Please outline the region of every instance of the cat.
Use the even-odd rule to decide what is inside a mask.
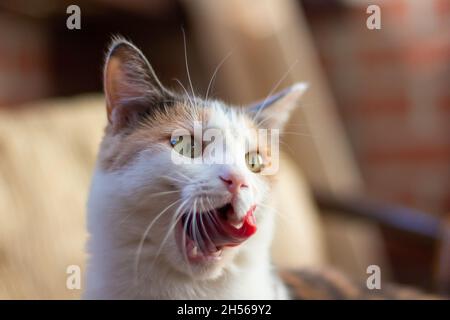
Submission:
[[[89,257],[84,297],[90,299],[289,299],[287,289],[272,266],[269,252],[274,225],[275,210],[269,204],[274,176],[261,174],[275,160],[270,157],[270,149],[245,151],[244,145],[248,145],[254,137],[249,133],[259,129],[280,130],[296,107],[307,85],[298,83],[254,105],[246,107],[232,107],[218,100],[200,98],[186,93],[180,94],[166,88],[157,77],[152,67],[138,48],[122,38],[115,38],[109,48],[104,69],[104,88],[108,123],[101,143],[88,201],[87,223],[90,236],[88,242]],[[211,156],[193,134],[194,123],[200,123],[202,127],[218,129],[224,136],[224,155],[233,161],[221,163],[175,163],[174,154],[184,159],[204,159]],[[178,130],[184,130],[184,135],[173,135]]]

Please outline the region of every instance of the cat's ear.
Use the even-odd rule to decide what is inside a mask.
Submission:
[[[292,111],[299,105],[299,100],[307,89],[309,84],[303,82],[299,82],[273,95],[268,97],[264,100],[251,105],[247,109],[250,114],[255,120],[259,127],[271,129],[282,129],[285,124],[288,120]]]
[[[104,74],[104,87],[106,102],[108,120],[112,127],[116,130],[126,127],[136,122],[142,114],[148,114],[151,109],[156,107],[166,100],[171,93],[165,88],[158,79],[153,69],[141,51],[135,46],[129,42],[121,38],[114,38],[109,48],[105,63]]]

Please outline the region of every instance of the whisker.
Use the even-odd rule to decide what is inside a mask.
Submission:
[[[211,226],[214,228],[216,233],[219,233],[218,229],[222,224],[222,222],[214,215],[210,212],[208,212],[206,216],[210,222],[211,220],[212,222]],[[207,200],[212,207],[214,206],[211,203],[209,198],[207,196]]]
[[[209,242],[208,244],[212,244],[213,243],[203,222],[203,215],[207,215],[206,216],[211,212],[208,210],[207,210],[203,203],[203,198],[200,198],[200,205],[202,209],[203,213],[200,214],[200,222],[205,235],[208,238]],[[212,248],[208,248],[209,251]]]
[[[139,265],[141,251],[142,251],[145,240],[147,237],[149,232],[159,218],[172,207],[176,204],[182,200],[178,199],[163,209],[151,222],[147,227],[144,232],[139,243],[135,256],[134,267],[135,275],[137,278]]]
[[[205,191],[201,192],[201,195],[206,196],[210,196],[214,198],[221,199],[228,199],[222,194],[224,193],[220,193],[212,191],[208,192],[209,191]],[[207,187],[210,185],[206,184],[203,186]],[[201,185],[200,187],[202,187]]]
[[[286,223],[290,223],[290,220],[289,222],[288,217],[283,214],[277,209],[271,206],[261,203],[260,202],[259,206],[264,207],[270,209],[274,211],[276,215],[283,219]]]
[[[197,200],[198,202],[197,198],[194,202],[194,206],[193,215],[192,214],[193,219],[191,223],[191,229],[194,241],[199,246],[198,250],[199,249],[203,251],[204,245],[203,240],[197,229]],[[201,244],[200,242],[201,240]]]
[[[192,97],[195,97],[194,91],[190,75],[189,66],[188,67],[187,49],[186,36],[184,28],[181,28],[183,35],[184,51],[185,61],[185,65],[188,79],[191,89],[192,93]]]
[[[173,191],[168,191],[153,193],[148,196],[151,197],[157,197],[171,194],[175,193],[179,193],[182,191],[178,190],[171,190]],[[128,214],[125,217],[119,221],[119,225],[122,225],[130,217],[136,214],[137,213],[133,212]]]
[[[190,199],[186,199],[177,209],[174,214],[171,221],[171,225],[169,229],[161,243],[155,256],[153,262],[154,264],[156,260],[160,254],[162,249],[164,245],[182,217],[183,216],[181,213],[183,210],[185,205],[189,200]]]
[[[193,178],[191,178],[181,172],[177,171],[174,172],[180,175],[180,176],[184,178],[188,181],[192,181],[190,182],[194,181]]]
[[[208,98],[210,89],[215,79],[218,72],[222,66],[231,55],[232,55],[233,51],[232,49],[219,63],[215,69],[209,82],[206,93],[205,99],[207,102]]]
[[[183,256],[187,265],[189,269],[189,273],[193,278],[193,274],[191,266],[188,259],[188,255],[186,251],[186,240],[187,234],[186,236],[187,228],[185,224],[183,227],[183,231],[182,248]],[[189,218],[192,213],[192,207],[187,214],[187,219]]]
[[[166,179],[172,182],[176,182],[183,183],[190,182],[189,180],[183,179],[185,180],[179,179],[175,177],[164,175],[162,176],[160,176],[160,178]]]
[[[216,217],[213,215],[210,214],[208,215],[211,219],[212,217],[214,221],[212,222],[216,224],[218,222]],[[211,202],[210,198],[207,196],[206,197],[206,198],[208,202],[211,207],[214,207],[212,203]]]
[[[286,146],[286,147],[290,153],[292,155],[296,154],[295,153],[291,147],[291,146],[281,139],[279,140],[280,144]]]
[[[253,118],[253,120],[256,120],[262,110],[264,109],[265,105],[270,97],[278,87],[285,79],[289,74],[293,68],[298,62],[298,60],[295,60],[294,62],[282,76],[278,81],[272,88],[264,100],[261,106]],[[261,122],[260,122],[256,125],[259,126],[260,126]],[[268,117],[267,118],[263,120],[266,121]],[[271,118],[273,116],[272,114]]]
[[[193,100],[192,101],[193,97],[191,99],[191,97],[187,90],[180,80],[176,78],[172,79],[175,81],[181,86],[187,97],[192,108],[193,107],[195,106]]]
[[[307,133],[297,132],[287,131],[283,131],[282,130],[281,135],[294,135],[308,137],[312,137],[312,135]]]
[[[166,191],[155,193],[150,194],[149,197],[154,197],[170,194],[176,193],[180,193],[182,191],[178,190],[172,190],[170,191]]]

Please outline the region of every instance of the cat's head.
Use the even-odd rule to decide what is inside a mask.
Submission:
[[[106,99],[108,123],[99,156],[99,171],[110,178],[104,187],[103,200],[115,209],[117,224],[110,225],[111,231],[130,249],[129,263],[133,263],[138,274],[148,272],[155,263],[196,278],[214,278],[235,259],[240,250],[258,233],[258,227],[274,212],[268,211],[267,200],[270,195],[272,168],[277,161],[278,154],[275,150],[277,139],[270,140],[276,129],[282,128],[305,88],[305,84],[297,84],[257,104],[247,107],[232,107],[215,100],[204,100],[189,94],[186,90],[179,95],[164,87],[143,55],[135,46],[126,41],[120,39],[114,41],[107,56],[104,74],[104,86]],[[255,143],[260,132],[267,134],[268,143]]]

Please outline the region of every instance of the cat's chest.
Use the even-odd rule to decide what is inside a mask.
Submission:
[[[288,299],[287,291],[279,279],[269,271],[259,270],[256,268],[252,270],[230,276],[229,275],[215,281],[194,281],[187,283],[180,283],[173,285],[170,290],[153,286],[147,286],[148,290],[137,290],[144,293],[143,299],[185,299],[189,300],[208,299],[219,300],[240,299],[245,300],[266,299],[270,300],[277,299]],[[164,292],[164,296],[160,295]]]

